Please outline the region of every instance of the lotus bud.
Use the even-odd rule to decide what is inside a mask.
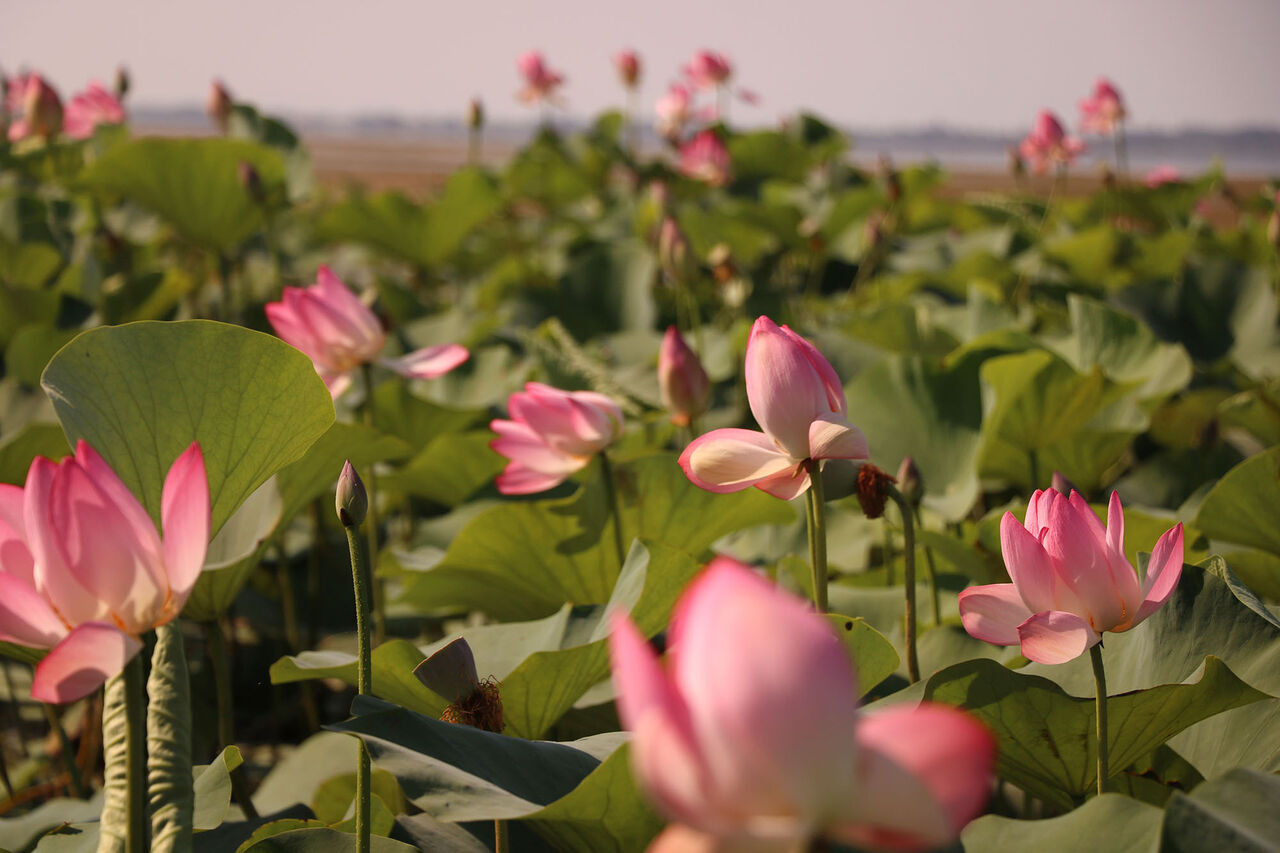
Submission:
[[[1055,470],[1052,475],[1051,480],[1051,488],[1063,495],[1070,495],[1073,491],[1078,492],[1080,491],[1072,481],[1059,471]]]
[[[883,513],[885,504],[888,498],[888,486],[897,480],[871,463],[864,463],[859,471],[857,484],[858,488],[858,499],[865,516],[869,519],[879,518]]]
[[[28,85],[24,107],[24,112],[28,128],[28,135],[36,135],[48,138],[57,134],[62,129],[63,109],[58,93],[39,75],[33,74]]]
[[[365,519],[368,508],[368,497],[364,484],[349,460],[344,463],[337,485],[335,505],[340,522],[346,528],[358,527]]]
[[[665,333],[659,354],[658,371],[660,394],[664,406],[671,414],[672,422],[679,426],[688,426],[694,418],[706,411],[710,390],[710,381],[697,355],[688,345],[675,326],[669,326]]]
[[[912,456],[905,456],[900,464],[896,478],[899,490],[908,501],[913,504],[918,504],[922,493],[922,475]]]
[[[641,66],[639,58],[634,50],[622,50],[615,58],[615,63],[624,86],[629,89],[634,89],[638,84],[641,72]]]
[[[485,114],[482,101],[478,98],[472,98],[469,103],[467,118],[467,125],[472,130],[478,130],[482,128],[485,122]]]
[[[215,79],[211,84],[208,99],[206,103],[206,112],[220,132],[226,134],[233,106],[233,98],[221,80]]]
[[[131,80],[127,67],[121,65],[117,67],[114,87],[116,99],[122,101],[127,94],[130,88]]]
[[[673,218],[667,217],[663,221],[659,231],[658,254],[661,267],[668,278],[674,281],[681,281],[687,278],[691,272],[691,252],[687,239],[678,224]]]
[[[259,173],[250,161],[240,161],[238,168],[238,177],[241,185],[252,200],[259,205],[265,201],[265,190]]]

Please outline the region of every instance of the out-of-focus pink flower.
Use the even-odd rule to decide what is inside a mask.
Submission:
[[[510,394],[507,410],[512,420],[494,419],[489,426],[499,436],[490,443],[491,449],[510,460],[495,482],[502,494],[531,494],[552,488],[588,464],[593,456],[613,443],[622,434],[623,418],[621,409],[615,401],[602,394],[586,391],[567,392],[537,382],[528,382],[523,391]]]
[[[870,713],[857,711],[854,672],[846,651],[824,618],[734,560],[720,556],[684,592],[673,616],[665,668],[627,615],[613,614],[610,650],[620,718],[632,733],[631,756],[635,774],[660,810],[677,822],[650,850],[789,850],[816,837],[889,849],[917,849],[947,844],[981,809],[987,798],[996,745],[990,732],[960,710],[931,703]]]
[[[720,53],[708,50],[701,50],[696,52],[684,68],[684,74],[694,88],[714,88],[726,83],[732,75],[732,67],[728,59]]]
[[[525,85],[517,96],[525,103],[535,103],[541,101],[556,103],[556,91],[563,83],[565,78],[558,72],[554,71],[547,66],[541,51],[531,50],[517,58],[517,67]]]
[[[1106,77],[1099,77],[1096,81],[1091,95],[1079,102],[1082,130],[1087,133],[1108,135],[1114,132],[1118,123],[1125,119],[1126,113],[1120,93]]]
[[[65,110],[63,129],[67,136],[73,139],[83,139],[91,136],[98,125],[114,125],[123,123],[126,117],[123,106],[117,98],[96,82],[92,82],[85,90],[75,95],[68,103]]]
[[[721,186],[728,182],[731,174],[731,163],[728,149],[715,131],[709,128],[701,131],[679,148],[679,169],[682,174],[713,186]]]
[[[177,618],[203,567],[211,525],[207,477],[200,446],[193,443],[170,467],[162,490],[161,536],[144,508],[105,461],[85,441],[79,441],[74,455],[56,463],[39,456],[32,462],[24,488],[0,484],[0,640],[50,651],[36,667],[31,696],[44,702],[68,702],[87,695],[115,674],[142,648],[138,635]]]
[[[745,359],[745,378],[749,406],[763,432],[732,428],[714,430],[690,442],[678,461],[692,483],[711,492],[728,493],[754,486],[776,497],[789,500],[804,492],[811,485],[807,462],[829,459],[866,459],[870,455],[864,434],[847,420],[847,403],[839,378],[829,363],[813,345],[784,325],[780,327],[769,318],[761,315],[752,327]]]
[[[285,287],[282,301],[270,303],[265,308],[266,316],[280,337],[309,357],[335,399],[351,384],[350,372],[361,365],[374,361],[408,378],[432,379],[449,372],[467,360],[469,353],[465,347],[455,344],[427,347],[395,359],[378,358],[385,343],[385,333],[377,317],[323,264],[318,270],[316,284],[305,288]]]
[[[228,125],[234,103],[232,96],[221,79],[214,79],[211,83],[208,97],[206,103],[206,113],[218,128],[225,133]]]
[[[63,122],[63,107],[56,90],[38,73],[32,72],[9,79],[6,109],[10,116],[8,135],[10,141],[17,141],[31,137],[42,137],[47,139],[55,135],[61,130]]]
[[[679,426],[688,426],[693,419],[706,411],[710,390],[710,381],[697,355],[688,345],[675,326],[669,326],[665,333],[659,353],[658,372],[660,394],[663,405],[672,415],[672,422]]]
[[[659,134],[670,139],[678,138],[690,117],[691,97],[688,88],[680,84],[672,84],[665,95],[656,102],[655,111],[658,121],[656,130]]]
[[[642,68],[640,58],[634,50],[628,49],[619,52],[615,57],[615,64],[624,86],[629,89],[635,88],[639,84]]]
[[[1001,544],[1005,564],[1013,583],[970,587],[960,593],[959,606],[964,628],[975,638],[999,645],[1020,645],[1023,656],[1040,663],[1053,664],[1070,661],[1101,641],[1103,631],[1124,632],[1148,618],[1170,597],[1179,579],[1183,564],[1184,534],[1180,523],[1166,531],[1156,543],[1142,582],[1124,554],[1124,520],[1119,494],[1112,492],[1105,529],[1083,498],[1074,490],[1069,497],[1053,489],[1035,492],[1029,501],[1024,524],[1008,511],[1001,522]]]
[[[1033,129],[1022,141],[1019,150],[1023,157],[1032,164],[1033,170],[1038,174],[1043,174],[1050,165],[1069,165],[1085,148],[1084,143],[1076,137],[1067,135],[1057,117],[1050,110],[1042,110],[1037,116]]]
[[[1179,169],[1169,164],[1163,164],[1153,168],[1147,172],[1144,178],[1145,185],[1150,188],[1155,188],[1165,184],[1181,182],[1183,177]]]

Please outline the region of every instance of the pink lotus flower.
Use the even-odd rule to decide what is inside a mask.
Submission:
[[[813,345],[784,325],[780,327],[766,316],[760,316],[752,328],[746,352],[745,377],[749,406],[763,432],[733,428],[713,430],[690,442],[678,461],[692,483],[711,492],[728,493],[754,486],[779,498],[792,499],[810,487],[809,462],[830,459],[866,459],[870,455],[864,434],[846,419],[847,403],[839,378],[828,362]]]
[[[1043,174],[1050,165],[1068,166],[1080,152],[1084,152],[1085,146],[1080,139],[1066,134],[1061,124],[1053,113],[1043,109],[1038,115],[1032,131],[1022,141],[1019,150],[1023,157],[1032,164],[1034,171],[1038,174]]]
[[[728,59],[720,53],[707,50],[700,50],[694,54],[690,61],[684,68],[684,73],[691,84],[696,88],[715,88],[726,83],[732,75],[732,68]]]
[[[63,108],[56,90],[46,82],[40,74],[34,72],[9,79],[5,108],[11,118],[8,130],[8,139],[13,142],[32,137],[50,138],[61,130],[63,121]]]
[[[91,136],[98,125],[115,125],[125,122],[125,111],[119,100],[96,82],[92,82],[86,89],[73,97],[66,106],[63,127],[65,134],[72,139],[84,139]]]
[[[663,405],[672,415],[672,422],[679,426],[688,426],[694,418],[706,411],[710,390],[710,381],[697,355],[688,345],[675,326],[669,326],[665,333],[659,353],[658,372],[660,395]]]
[[[656,130],[660,135],[672,139],[678,138],[690,117],[691,97],[688,88],[679,84],[672,84],[666,94],[655,103],[655,110],[658,120]]]
[[[1079,102],[1081,118],[1081,126],[1084,132],[1108,135],[1114,132],[1119,122],[1124,120],[1126,113],[1120,93],[1106,77],[1099,77],[1096,81],[1092,94]]]
[[[898,706],[876,713],[858,712],[853,668],[847,653],[825,619],[734,560],[720,556],[685,591],[672,618],[666,668],[627,616],[614,613],[610,649],[619,715],[632,734],[631,759],[639,781],[661,811],[677,822],[650,850],[709,849],[808,849],[794,846],[820,837],[866,846],[905,850],[946,844],[986,802],[996,744],[988,731],[961,711],[940,705]]]
[[[546,66],[542,52],[535,50],[531,50],[521,55],[517,60],[518,70],[526,85],[518,95],[520,100],[527,103],[534,103],[539,101],[556,102],[556,91],[565,79],[562,75]]]
[[[103,459],[85,441],[79,441],[74,455],[56,463],[39,456],[31,464],[24,489],[0,484],[0,640],[50,651],[36,667],[31,696],[41,701],[59,703],[81,698],[121,671],[142,646],[138,635],[177,618],[203,567],[210,531],[210,507],[207,479],[201,449],[194,442],[170,467],[163,486],[161,514],[163,535],[159,535],[148,513]]]
[[[1169,599],[1180,577],[1183,560],[1183,529],[1180,523],[1164,533],[1156,543],[1142,583],[1125,556],[1123,544],[1124,522],[1119,494],[1112,492],[1105,529],[1083,498],[1073,490],[1069,498],[1053,489],[1035,492],[1028,503],[1025,522],[1020,524],[1012,513],[1006,511],[1001,524],[1002,553],[1013,583],[970,587],[960,593],[959,606],[964,628],[974,637],[998,645],[1020,645],[1023,656],[1040,663],[1053,664],[1070,661],[1101,641],[1103,631],[1125,632],[1145,620]]]
[[[270,303],[265,307],[267,318],[281,338],[311,358],[317,371],[336,400],[351,384],[350,372],[360,366],[374,361],[408,378],[432,379],[449,372],[467,360],[469,353],[466,348],[456,344],[427,347],[395,359],[378,358],[385,344],[385,333],[377,317],[323,264],[318,270],[316,284],[306,288],[285,287],[282,301]]]
[[[700,132],[681,146],[679,154],[679,169],[682,174],[713,186],[721,186],[728,182],[731,172],[730,156],[726,146],[714,130],[707,129]]]
[[[633,50],[628,49],[619,52],[615,57],[614,61],[624,86],[629,89],[633,89],[638,85],[641,73],[641,62],[637,53]]]
[[[1163,164],[1149,169],[1144,178],[1144,183],[1149,188],[1155,188],[1167,184],[1180,182],[1184,179],[1179,169],[1169,164]]]
[[[614,442],[622,434],[623,416],[618,404],[605,395],[587,391],[568,392],[535,382],[528,382],[523,392],[512,393],[507,401],[511,420],[494,419],[489,426],[499,436],[490,443],[491,449],[511,460],[496,480],[498,491],[507,495],[536,493],[552,488],[588,464],[593,456]]]
[[[206,104],[206,113],[221,132],[225,133],[233,110],[234,100],[224,83],[219,79],[214,79],[211,84]]]

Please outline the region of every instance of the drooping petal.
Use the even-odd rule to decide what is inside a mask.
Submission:
[[[1149,560],[1145,579],[1143,585],[1144,599],[1132,624],[1136,624],[1144,620],[1162,606],[1172,594],[1180,578],[1184,556],[1184,533],[1182,524],[1178,523],[1163,534],[1157,542]]]
[[[797,461],[781,451],[766,434],[754,431],[735,428],[724,428],[703,434],[688,445],[679,458],[679,464],[693,484],[711,492],[728,493],[745,489],[769,477],[788,471],[797,465]]]
[[[423,348],[396,359],[382,359],[380,363],[401,375],[409,378],[432,379],[448,373],[466,361],[470,354],[466,347],[455,344],[450,344]]]
[[[980,812],[988,799],[996,749],[995,739],[987,729],[960,709],[926,702],[916,707],[896,707],[860,716],[857,733],[860,750],[859,794],[848,816],[862,826],[845,828],[845,838],[879,848],[910,849],[941,846],[956,837],[963,826]]]
[[[1018,628],[1022,654],[1030,660],[1044,664],[1057,664],[1073,660],[1101,640],[1101,634],[1094,631],[1086,621],[1076,614],[1062,611],[1043,611],[1033,615]]]
[[[142,644],[138,639],[123,632],[114,626],[99,622],[88,622],[77,627],[52,649],[36,666],[31,691],[33,698],[50,703],[65,703],[84,697],[122,671],[131,658],[140,651]]]
[[[959,608],[964,628],[972,637],[998,645],[1013,645],[1021,643],[1017,628],[1032,615],[1014,584],[993,584],[969,587],[959,593]]]
[[[853,671],[846,652],[824,618],[812,611],[803,601],[778,589],[739,562],[718,557],[686,591],[676,609],[670,634],[673,680],[685,702],[713,786],[741,811],[759,817],[810,819],[837,813],[854,794],[853,777],[856,747],[850,722],[856,706]]]
[[[809,426],[816,416],[831,412],[826,385],[812,363],[806,350],[767,317],[761,316],[755,321],[748,343],[744,369],[748,400],[752,412],[762,429],[796,460],[807,458],[809,450]]]
[[[1039,541],[1020,524],[1011,512],[1006,512],[1001,521],[1001,547],[1005,565],[1014,584],[1031,612],[1054,609],[1054,598],[1055,576],[1052,562]]]
[[[170,593],[174,600],[176,614],[194,586],[204,563],[210,534],[211,519],[208,480],[201,447],[194,442],[171,466],[166,477],[162,494],[162,515],[164,559]]]
[[[826,459],[868,459],[870,454],[866,438],[859,428],[847,422],[842,415],[832,413],[818,416],[809,426],[809,458],[817,460]]]
[[[50,500],[54,482],[60,473],[60,466],[42,457],[36,457],[30,466],[24,489],[24,525],[28,543],[35,563],[34,572],[35,588],[61,615],[71,625],[108,618],[110,612],[108,606],[86,588],[71,571],[63,554],[61,539],[55,531],[50,518]],[[65,460],[61,468],[72,466],[71,460]]]
[[[27,582],[5,572],[0,574],[0,640],[34,648],[50,648],[66,635],[68,628],[57,615],[47,601]]]

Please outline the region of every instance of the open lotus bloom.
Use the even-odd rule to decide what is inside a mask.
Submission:
[[[52,137],[61,130],[63,121],[63,107],[57,92],[40,74],[33,72],[10,78],[7,82],[6,110],[9,115],[8,137],[11,143],[32,137]]]
[[[731,164],[729,151],[720,137],[714,130],[704,129],[681,146],[679,153],[679,171],[690,178],[704,182],[712,186],[721,186],[728,182],[731,172]]]
[[[1114,132],[1118,123],[1125,118],[1126,113],[1120,93],[1107,78],[1101,77],[1096,80],[1092,94],[1079,102],[1082,129],[1087,133],[1108,135]]]
[[[541,52],[536,50],[530,50],[517,58],[517,69],[525,84],[518,96],[521,101],[528,103],[535,103],[539,101],[555,102],[556,91],[564,82],[564,76],[548,67]]]
[[[666,94],[655,103],[655,111],[657,118],[656,129],[659,135],[673,139],[678,137],[691,116],[691,96],[687,87],[680,84],[671,84]]]
[[[821,838],[881,849],[917,849],[947,844],[987,800],[995,750],[992,734],[962,711],[941,705],[898,706],[874,713],[857,710],[854,671],[847,652],[825,618],[735,560],[716,558],[683,594],[672,618],[666,667],[626,615],[613,614],[610,650],[620,718],[632,733],[631,758],[636,775],[659,809],[677,823],[655,842],[651,850],[804,850],[806,843]]]
[[[1085,145],[1079,138],[1067,135],[1058,119],[1051,111],[1042,110],[1037,116],[1033,129],[1023,140],[1019,148],[1021,155],[1031,164],[1034,171],[1038,174],[1044,173],[1050,165],[1059,166],[1071,165],[1077,155],[1085,150]]]
[[[1020,645],[1023,656],[1042,664],[1069,662],[1101,641],[1104,631],[1123,632],[1139,624],[1165,603],[1178,583],[1183,565],[1184,533],[1180,523],[1166,531],[1155,544],[1144,578],[1140,579],[1124,554],[1124,520],[1119,494],[1112,492],[1105,529],[1083,498],[1073,490],[1069,497],[1053,489],[1033,493],[1022,524],[1008,511],[1001,521],[1001,544],[1005,564],[1013,583],[970,587],[959,594],[959,608],[965,629],[976,638],[998,645]]]
[[[210,500],[202,449],[194,443],[171,465],[162,488],[161,534],[144,508],[105,461],[84,441],[78,442],[75,455],[56,463],[39,456],[32,462],[24,488],[0,484],[0,640],[51,651],[36,666],[31,695],[41,701],[57,703],[80,699],[120,672],[141,647],[139,635],[177,618],[203,567],[210,531]]]
[[[623,414],[618,404],[605,395],[587,391],[568,392],[535,382],[528,382],[523,392],[512,393],[507,401],[510,420],[494,419],[489,426],[499,436],[490,443],[492,449],[510,460],[496,480],[497,487],[502,494],[531,494],[552,488],[589,463],[593,456],[614,442],[622,434]]]
[[[115,125],[125,122],[125,112],[123,106],[117,98],[96,82],[92,82],[85,91],[76,94],[68,103],[64,113],[63,129],[66,135],[72,139],[84,139],[90,137],[98,125]]]
[[[467,360],[469,353],[465,347],[455,344],[427,347],[395,359],[379,358],[387,338],[378,318],[323,264],[318,270],[316,284],[305,288],[285,287],[282,301],[270,303],[265,307],[266,316],[281,338],[311,358],[317,371],[335,399],[349,387],[351,371],[367,363],[376,362],[408,378],[432,379],[449,372]]]
[[[870,455],[864,434],[846,419],[847,404],[841,383],[833,368],[813,345],[784,325],[780,327],[763,315],[755,321],[748,341],[745,364],[746,391],[751,411],[764,432],[733,428],[713,430],[690,442],[678,460],[690,481],[701,488],[718,493],[734,492],[753,486],[782,499],[792,499],[810,487],[809,462],[830,459],[866,459]]]
[[[701,50],[696,52],[684,68],[684,74],[692,85],[696,88],[714,88],[727,82],[732,75],[732,67],[730,61],[722,54],[708,50]]]

